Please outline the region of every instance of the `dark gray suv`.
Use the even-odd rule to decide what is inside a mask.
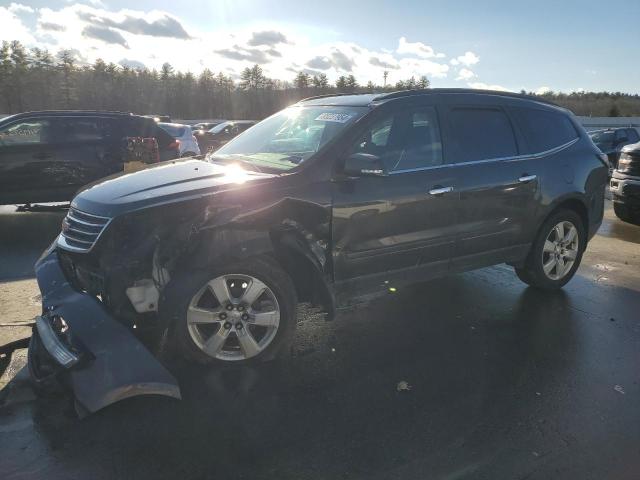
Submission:
[[[155,328],[164,345],[179,356],[198,363],[223,365],[270,360],[286,349],[296,326],[296,303],[313,302],[333,316],[339,307],[355,305],[409,283],[501,263],[512,265],[520,278],[529,285],[548,290],[560,288],[574,276],[588,242],[601,224],[608,169],[606,158],[569,111],[535,98],[498,92],[435,89],[392,93],[318,97],[304,100],[262,121],[207,157],[207,162],[188,158],[96,184],[75,196],[60,235],[35,266],[44,306],[30,347],[32,372],[57,371],[70,378],[79,403],[90,412],[131,394],[156,393],[178,396],[177,383],[138,341],[137,333]]]

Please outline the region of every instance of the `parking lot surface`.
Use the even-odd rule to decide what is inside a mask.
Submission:
[[[592,240],[576,277],[559,293],[544,293],[525,287],[507,265],[494,267],[413,286],[356,311],[343,313],[331,323],[301,307],[297,335],[289,357],[282,361],[253,368],[204,369],[184,366],[178,369],[184,400],[142,397],[124,401],[79,421],[70,399],[63,395],[37,399],[26,382],[23,348],[0,360],[4,388],[0,393],[0,476],[5,479],[58,478],[245,478],[310,479],[329,478],[476,479],[527,478],[633,479],[640,474],[640,228],[615,219],[609,205],[599,234]],[[14,213],[12,208],[0,207],[0,323],[26,322],[39,312],[38,293],[32,271],[33,262],[57,233],[63,213]],[[0,326],[0,346],[29,334],[27,326]]]

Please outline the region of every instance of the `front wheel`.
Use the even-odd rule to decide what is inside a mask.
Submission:
[[[241,261],[197,272],[190,272],[172,282],[167,297],[175,299],[170,340],[182,357],[203,364],[218,363],[251,363],[274,359],[292,339],[296,323],[296,293],[290,278],[275,261],[265,257],[257,257],[250,260]]]
[[[534,287],[549,290],[559,289],[567,283],[574,275],[580,263],[586,244],[585,227],[579,215],[571,210],[560,210],[547,219],[540,229],[523,267],[516,267],[516,273],[522,281]]]

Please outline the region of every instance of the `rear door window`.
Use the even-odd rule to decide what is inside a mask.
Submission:
[[[451,133],[451,146],[454,153],[454,159],[455,163],[510,157],[518,155],[518,148],[511,123],[505,112],[500,107],[454,107],[449,112],[449,122]]]
[[[52,119],[56,143],[71,144],[75,143],[100,142],[107,140],[114,139],[119,136],[116,127],[115,121],[111,119],[98,117],[56,117]]]
[[[632,128],[631,128],[627,130],[628,134],[628,138],[631,143],[635,143],[639,141],[640,141],[640,136],[636,130]]]
[[[573,124],[567,115],[558,112],[533,108],[523,107],[514,107],[511,110],[528,144],[531,153],[540,153],[561,146],[579,137]]]

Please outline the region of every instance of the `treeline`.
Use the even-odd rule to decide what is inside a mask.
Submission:
[[[224,73],[205,69],[198,75],[177,71],[167,62],[159,71],[119,65],[98,60],[93,64],[80,64],[72,52],[64,50],[55,55],[37,48],[27,49],[17,41],[9,42],[4,41],[0,49],[0,113],[14,113],[31,110],[54,109],[89,109],[129,111],[142,114],[168,114],[175,118],[194,119],[215,118],[260,119],[302,98],[319,94],[373,92],[428,88],[430,84],[428,77],[412,78],[389,85],[360,84],[354,75],[342,76],[334,83],[330,83],[325,74],[311,75],[300,71],[289,81],[267,78],[258,64],[245,69],[237,80]],[[542,96],[567,107],[579,115],[604,116],[625,116],[640,115],[640,96],[621,93],[577,93],[567,94],[550,92]]]

